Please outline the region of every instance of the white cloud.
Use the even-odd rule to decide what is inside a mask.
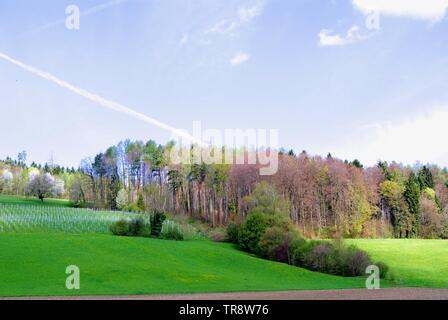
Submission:
[[[338,34],[333,34],[333,31],[325,29],[318,34],[319,38],[319,46],[341,46],[349,44],[367,39],[370,35],[362,35],[358,26],[354,25],[347,31],[346,35],[342,36]]]
[[[448,120],[448,107],[437,108],[430,112],[406,119],[393,123],[370,125],[360,136],[360,141],[353,141],[336,151],[338,156],[350,159],[358,158],[367,164],[372,165],[376,163],[379,159],[389,161],[395,161],[412,165],[419,161],[424,163],[428,162],[446,166],[448,165],[448,150],[445,148],[446,144],[446,131]]]
[[[260,15],[263,13],[264,6],[264,2],[262,1],[258,1],[254,6],[250,7],[244,7],[240,8],[238,13],[239,15],[240,21],[245,22],[247,22]]]
[[[206,31],[206,34],[213,33],[232,35],[235,29],[236,30],[239,26],[238,22],[234,22],[226,20],[221,20]]]
[[[249,23],[255,18],[263,14],[265,2],[264,0],[259,0],[252,6],[247,6],[239,8],[237,17],[229,19],[223,19],[218,22],[209,28],[206,32],[206,34],[215,33],[229,35],[235,35],[240,28]]]
[[[246,62],[250,59],[250,55],[246,53],[240,52],[241,53],[237,53],[230,61],[230,64],[234,66],[239,65]]]
[[[448,0],[352,0],[354,6],[365,14],[369,14],[373,11],[377,11],[381,14],[395,16],[405,16],[418,19],[432,20],[435,21],[442,19],[446,14],[448,7]]]
[[[179,44],[181,46],[183,46],[187,44],[189,40],[189,35],[187,34],[183,34],[182,38],[180,39]]]

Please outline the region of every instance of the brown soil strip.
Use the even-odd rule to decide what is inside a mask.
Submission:
[[[30,300],[448,300],[448,289],[399,288],[388,289],[370,290],[364,289],[342,290],[316,290],[269,292],[249,292],[227,293],[209,293],[187,294],[153,295],[109,296],[91,296],[69,297],[29,297],[11,298],[9,299]]]

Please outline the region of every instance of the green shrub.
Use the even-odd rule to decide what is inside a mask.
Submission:
[[[440,233],[439,237],[442,239],[448,239],[448,208],[447,208],[445,213],[442,215],[441,222],[441,226]]]
[[[175,240],[179,241],[184,240],[184,235],[179,225],[172,221],[166,221],[163,225],[160,233],[160,237],[163,239],[170,240]]]
[[[237,244],[238,242],[239,225],[237,223],[233,222],[232,222],[228,225],[227,230],[227,239],[229,242]]]
[[[114,235],[121,236],[128,236],[130,231],[129,229],[129,225],[128,221],[123,219],[112,224],[111,223],[110,230]]]
[[[165,213],[161,211],[155,210],[151,216],[151,235],[155,237],[159,237],[162,230],[163,224],[166,219],[166,217]]]
[[[248,251],[252,253],[257,253],[259,250],[259,243],[261,238],[269,227],[276,227],[280,228],[286,232],[289,232],[291,229],[291,223],[288,218],[281,215],[277,215],[267,214],[259,212],[254,212],[249,214],[244,223],[239,227],[238,238],[238,243],[242,249]]]
[[[142,211],[138,205],[137,203],[131,203],[126,207],[127,211],[137,213],[141,213]]]
[[[382,279],[386,279],[389,274],[389,267],[386,263],[380,261],[375,263],[375,265],[379,268],[380,272],[380,276]]]
[[[285,231],[283,228],[276,226],[267,229],[261,238],[258,247],[258,252],[257,252],[260,257],[275,261],[283,262],[287,263],[292,264],[293,258],[292,250],[294,247],[293,243],[300,238],[298,235],[298,233]]]
[[[332,269],[331,262],[333,253],[335,249],[331,243],[318,241],[314,242],[311,242],[304,256],[304,266],[308,269],[315,271],[327,273]]]
[[[341,242],[332,243],[327,241],[307,241],[301,238],[300,234],[295,229],[288,215],[288,203],[282,197],[277,195],[273,187],[266,184],[259,184],[253,194],[245,199],[250,209],[245,221],[239,226],[234,223],[230,224],[227,229],[227,234],[230,241],[238,244],[243,250],[254,253],[263,258],[295,265],[301,267],[315,271],[342,276],[363,276],[367,267],[372,264],[370,258],[367,253],[353,246],[347,247]],[[338,236],[340,232],[334,228],[327,228],[324,233],[334,236]]]
[[[333,243],[321,241],[312,241],[305,245],[300,246],[294,249],[293,254],[295,265],[315,271],[331,274],[345,276],[359,276],[364,275],[367,267],[372,264],[371,260],[367,253],[352,246],[347,247],[340,243]]]
[[[114,223],[110,227],[110,231],[115,235],[124,236],[146,237],[150,236],[150,227],[149,223],[142,218],[136,218],[129,220],[123,219]]]
[[[132,219],[129,223],[129,235],[132,236],[136,236],[147,237],[151,235],[151,232],[150,225],[141,218],[137,218],[139,219]]]
[[[342,255],[343,259],[342,261],[345,267],[344,273],[339,274],[345,276],[359,276],[364,275],[367,267],[373,263],[370,258],[366,252],[355,247],[351,246],[346,249],[346,253]]]
[[[145,210],[145,205],[143,197],[144,196],[140,193],[138,196],[138,199],[136,205],[140,211],[144,212]]]
[[[290,247],[291,264],[296,266],[300,266],[302,267],[304,266],[305,256],[307,252],[308,252],[311,244],[304,239],[302,238],[296,238],[291,242]]]
[[[258,250],[258,245],[261,238],[269,226],[267,215],[259,213],[253,213],[248,216],[244,223],[240,226],[238,234],[238,243],[242,249],[248,251],[255,254]]]

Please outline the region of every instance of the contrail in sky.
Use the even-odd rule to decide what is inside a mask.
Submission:
[[[182,137],[193,143],[197,143],[201,146],[207,145],[203,141],[194,137],[185,131],[171,126],[145,115],[125,106],[92,93],[81,88],[75,86],[48,73],[23,63],[5,54],[0,52],[0,59],[3,59],[35,75],[52,82],[63,88],[94,102],[106,108],[119,112],[163,129],[170,131],[177,136]]]

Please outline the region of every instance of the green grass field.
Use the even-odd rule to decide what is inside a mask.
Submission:
[[[163,293],[219,292],[238,291],[269,291],[303,289],[327,289],[360,288],[364,286],[364,278],[345,278],[311,272],[295,267],[256,258],[238,250],[229,244],[216,243],[205,240],[196,240],[179,242],[140,238],[126,238],[107,235],[17,234],[2,234],[0,238],[0,250],[2,257],[0,261],[0,296],[49,295],[113,295]],[[73,292],[65,289],[65,268],[69,265],[78,265],[81,272],[81,290]]]
[[[62,199],[44,199],[44,201],[43,202],[36,198],[21,197],[17,196],[5,195],[0,194],[0,204],[4,204],[25,205],[42,206],[65,207],[71,207],[72,205],[70,201]]]
[[[352,243],[368,252],[374,261],[383,261],[388,264],[397,281],[402,280],[402,285],[407,286],[448,288],[448,240],[432,240],[410,239],[392,239],[380,240],[359,239],[355,240],[347,240],[348,243]]]

